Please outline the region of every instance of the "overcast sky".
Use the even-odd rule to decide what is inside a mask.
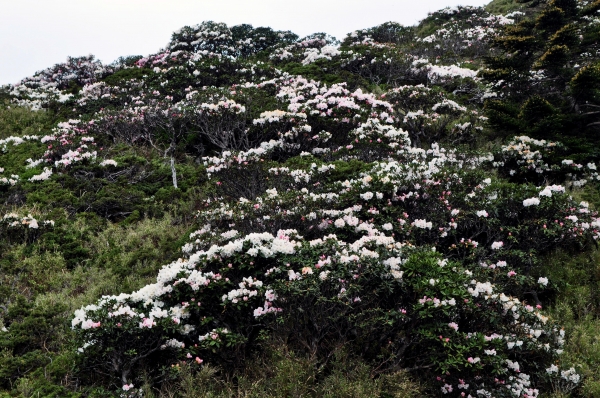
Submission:
[[[79,56],[93,54],[104,63],[110,63],[120,56],[135,55],[146,55],[155,52],[167,44],[173,31],[185,25],[194,25],[206,20],[224,22],[229,25],[248,23],[254,26],[269,26],[276,30],[290,30],[302,37],[315,32],[326,32],[340,39],[353,30],[371,27],[389,21],[394,21],[406,25],[414,25],[430,12],[449,6],[464,5],[482,6],[490,0],[304,0],[297,1],[287,0],[0,0],[0,84],[13,83],[40,70],[65,60],[67,56]]]

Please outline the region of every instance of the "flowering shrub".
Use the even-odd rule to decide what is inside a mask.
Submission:
[[[483,177],[479,169],[487,160],[436,147],[426,151],[412,148],[406,133],[372,121],[353,131],[356,136],[381,137],[359,148],[344,148],[324,156],[339,159],[329,163],[318,155],[300,156],[295,169],[284,167],[269,170],[270,182],[262,192],[230,202],[209,199],[197,217],[202,228],[190,235],[191,242],[184,246],[185,257],[162,268],[155,283],[131,294],[104,297],[98,303],[78,310],[73,322],[87,360],[106,366],[126,384],[144,359],[163,349],[194,366],[196,356],[206,363],[239,366],[245,352],[256,344],[256,337],[262,329],[282,337],[300,349],[322,357],[344,345],[376,363],[422,369],[447,392],[456,391],[479,394],[536,396],[547,377],[537,371],[539,362],[549,363],[562,352],[563,338],[559,328],[540,312],[537,296],[549,282],[536,273],[536,257],[554,247],[597,238],[600,223],[585,203],[573,203],[559,185],[546,188],[509,184]],[[229,152],[211,160],[213,177],[227,174],[236,163],[244,168],[265,164],[276,152],[259,151],[237,154],[232,164]],[[355,174],[334,174],[338,166],[354,157],[360,159],[371,145],[387,147],[386,155]]]
[[[17,104],[30,107],[34,109],[39,109],[47,107],[52,102],[64,103],[70,101],[74,94],[67,91],[76,91],[83,86],[87,84],[92,84],[112,73],[116,71],[116,67],[103,65],[100,61],[95,59],[93,55],[80,57],[68,57],[65,63],[57,64],[50,68],[37,72],[34,76],[23,79],[18,83],[11,87],[10,95]]]
[[[430,14],[421,24],[423,28],[435,21],[436,30],[423,37],[416,39],[425,44],[420,55],[425,58],[435,59],[437,64],[442,57],[447,60],[444,56],[450,49],[453,54],[459,54],[468,59],[469,63],[478,58],[489,55],[489,47],[488,42],[496,36],[503,26],[513,24],[517,15],[510,17],[491,14],[480,8],[459,6],[454,8],[446,8]]]
[[[527,136],[517,136],[501,147],[495,155],[492,164],[505,177],[513,181],[528,181],[539,183],[546,181],[564,181],[571,187],[581,187],[590,182],[595,182],[600,180],[595,162],[590,161],[585,164],[580,164],[564,157],[564,146],[559,142],[544,140],[537,140]]]
[[[39,220],[35,218],[30,214],[26,216],[22,216],[16,213],[6,213],[0,220],[0,236],[9,244],[20,244],[26,242],[34,242],[44,231],[54,228],[54,220]]]
[[[486,118],[480,115],[476,109],[469,109],[446,97],[446,92],[437,87],[431,88],[421,84],[402,86],[391,90],[385,93],[385,100],[393,104],[395,113],[401,123],[401,127],[407,130],[412,141],[420,146],[425,143],[431,144],[443,140],[455,143],[467,143],[473,140],[483,131]]]

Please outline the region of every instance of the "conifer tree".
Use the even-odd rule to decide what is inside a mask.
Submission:
[[[516,24],[507,26],[502,34],[493,40],[494,54],[486,59],[486,69],[480,74],[499,94],[498,98],[487,102],[486,108],[491,124],[507,135],[529,135],[536,138],[562,141],[573,155],[582,158],[598,156],[595,144],[600,123],[598,121],[600,76],[598,72],[600,66],[597,50],[597,28],[585,22],[588,15],[600,7],[597,1],[587,6],[580,4],[575,0],[551,0],[544,5],[539,13]]]

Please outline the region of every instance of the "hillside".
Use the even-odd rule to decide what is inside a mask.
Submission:
[[[403,397],[600,397],[600,256],[596,245],[600,232],[600,151],[600,0],[492,1],[486,7],[443,8],[410,28],[391,22],[336,38],[321,32],[302,38],[289,31],[208,21],[173,32],[169,45],[153,54],[123,57],[108,66],[91,56],[70,58],[0,90],[0,397],[224,397],[228,396]]]

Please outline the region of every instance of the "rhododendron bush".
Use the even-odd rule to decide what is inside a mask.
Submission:
[[[106,297],[77,311],[72,324],[80,338],[86,359],[119,376],[126,385],[146,358],[167,363],[177,357],[198,367],[198,362],[237,366],[265,331],[321,358],[344,345],[383,367],[418,369],[438,381],[442,390],[464,392],[468,395],[534,396],[553,376],[545,371],[561,353],[565,333],[542,312],[538,297],[549,282],[538,270],[538,256],[559,245],[583,244],[589,239],[597,239],[600,222],[585,203],[572,202],[562,186],[538,187],[493,180],[481,171],[492,162],[485,156],[459,153],[434,145],[430,151],[412,148],[406,132],[369,120],[349,134],[360,145],[329,148],[324,154],[306,153],[280,164],[276,161],[283,145],[207,158],[218,193],[227,191],[225,175],[257,165],[268,178],[263,192],[255,197],[217,197],[207,200],[197,215],[199,228],[183,248],[183,258],[162,268],[155,283],[130,294]],[[336,173],[337,169],[355,161],[362,165],[356,172]],[[374,150],[380,156],[367,163],[361,158]]]

